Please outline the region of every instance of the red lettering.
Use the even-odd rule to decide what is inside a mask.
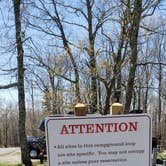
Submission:
[[[69,132],[66,125],[63,125],[62,129],[60,133],[61,134],[69,134]]]
[[[86,133],[94,133],[94,124],[86,124]]]
[[[100,123],[92,124],[75,124],[63,125],[61,130],[60,134],[79,134],[96,133],[101,133],[118,132],[130,132],[137,131],[138,126],[138,122],[122,122],[120,123],[104,123],[98,124]]]
[[[69,130],[71,127],[71,131],[70,134],[75,134],[75,128],[79,127],[77,126],[79,125],[71,124],[73,125],[69,125]]]
[[[123,132],[127,131],[128,127],[128,124],[124,122],[122,123],[120,123],[119,125],[119,129],[122,133]]]
[[[111,123],[111,124],[114,128],[113,132],[118,132],[118,127],[117,129],[118,123]]]
[[[81,125],[78,125],[79,130],[79,134],[82,134],[83,132],[83,128],[85,128],[85,125],[83,124],[79,124]]]
[[[110,128],[111,124],[112,123],[107,123],[106,122],[105,127],[107,127],[107,131],[105,132],[111,132],[111,126]]]
[[[103,133],[104,131],[104,124],[96,124],[96,133]]]
[[[138,122],[129,122],[129,131],[137,131],[137,126]]]

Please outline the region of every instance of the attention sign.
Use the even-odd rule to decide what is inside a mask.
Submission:
[[[45,124],[46,130],[47,151],[48,163],[49,166],[88,166],[86,165],[95,166],[106,166],[110,165],[117,166],[151,166],[151,118],[147,115],[141,115],[133,115],[111,116],[105,116],[65,117],[48,117]]]

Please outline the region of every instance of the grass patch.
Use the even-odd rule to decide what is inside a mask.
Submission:
[[[35,163],[33,160],[32,164],[33,162],[33,166],[47,166],[47,162],[45,162],[42,164],[41,165],[39,161],[35,161]]]
[[[47,164],[46,163],[42,164],[37,163],[33,163],[33,166],[47,166]]]
[[[166,160],[166,151],[164,152],[158,153],[157,155],[157,159],[164,160]]]
[[[0,163],[0,166],[24,166],[24,164],[18,164],[4,163]],[[45,162],[42,164],[38,163],[40,162],[38,161],[33,162],[35,161],[31,162],[33,163],[33,166],[47,166],[47,162]]]
[[[0,163],[0,166],[24,166],[21,164],[10,164],[4,163]]]
[[[22,164],[13,164],[9,163],[11,164],[5,163],[0,163],[0,166],[25,166]],[[33,166],[47,166],[47,163],[40,164],[37,162],[33,162]]]

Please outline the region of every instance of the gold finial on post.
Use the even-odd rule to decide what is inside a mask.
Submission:
[[[85,104],[81,103],[77,103],[75,106],[74,115],[77,116],[86,116],[87,112],[87,108]]]
[[[113,103],[110,107],[110,115],[116,115],[123,114],[123,105],[120,103],[117,102]]]

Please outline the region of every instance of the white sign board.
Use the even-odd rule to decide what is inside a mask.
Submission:
[[[86,165],[95,166],[109,166],[107,165],[116,166],[151,166],[151,118],[147,115],[124,115],[120,116],[89,116],[81,117],[48,117],[45,122],[46,132],[47,149],[48,163],[49,166],[88,166]]]

